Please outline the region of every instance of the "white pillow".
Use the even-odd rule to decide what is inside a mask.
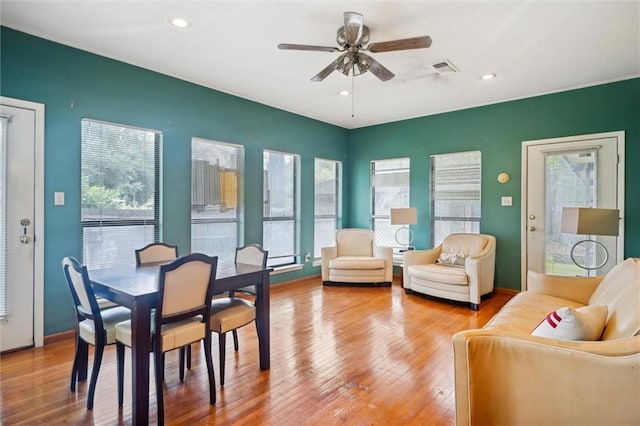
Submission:
[[[531,335],[558,339],[563,340],[575,340],[590,341],[599,340],[605,326],[607,317],[608,310],[607,306],[593,305],[589,305],[575,309],[564,307],[552,312],[545,317],[532,332]]]
[[[466,256],[458,255],[454,253],[450,253],[448,252],[442,251],[439,257],[436,262],[443,265],[452,266],[457,266],[464,267],[465,265]]]

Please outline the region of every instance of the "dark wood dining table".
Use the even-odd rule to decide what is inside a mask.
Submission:
[[[101,296],[131,309],[132,337],[132,398],[133,424],[138,425],[148,424],[149,402],[149,354],[151,346],[151,310],[159,306],[158,280],[160,265],[140,266],[126,266],[89,270],[88,273],[96,295]],[[265,370],[270,369],[270,269],[258,266],[228,262],[219,262],[213,292],[229,291],[252,285],[256,285],[256,322],[259,345],[260,369]]]

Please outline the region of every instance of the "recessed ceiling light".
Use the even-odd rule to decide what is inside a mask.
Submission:
[[[173,26],[180,28],[185,28],[189,26],[191,24],[186,19],[180,18],[174,18],[170,21]]]
[[[343,90],[339,92],[339,95],[343,96],[347,96],[351,93],[347,90]]]
[[[494,73],[489,73],[482,76],[481,75],[481,79],[485,80],[489,80],[495,78],[496,76],[496,74]]]

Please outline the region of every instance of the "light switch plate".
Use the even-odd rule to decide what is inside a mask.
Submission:
[[[501,206],[512,206],[512,197],[510,196],[505,196],[501,197]]]
[[[65,193],[63,192],[54,192],[54,205],[59,206],[64,205],[65,203]]]

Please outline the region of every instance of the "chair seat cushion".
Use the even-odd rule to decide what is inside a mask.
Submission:
[[[116,324],[130,319],[131,315],[130,310],[124,307],[113,307],[100,312],[103,320],[103,325],[106,332],[106,344],[113,344],[116,340],[116,335],[115,328]],[[80,337],[85,341],[93,345],[97,344],[95,338],[96,338],[95,325],[93,320],[85,319],[79,323],[79,329]]]
[[[241,298],[219,298],[212,301],[210,316],[210,330],[219,333],[225,333],[243,326],[255,320],[255,306],[251,303]]]
[[[408,267],[408,272],[411,277],[416,279],[456,285],[468,285],[468,276],[463,268],[433,264],[428,264],[426,265],[414,265]]]
[[[194,317],[185,320],[165,325],[162,328],[162,352],[164,352],[187,345],[202,339],[205,335],[206,327],[199,317]],[[131,321],[120,322],[116,326],[116,337],[118,341],[130,347],[132,346],[132,340]],[[152,333],[155,321],[152,317]]]
[[[356,269],[360,270],[383,269],[385,268],[385,263],[384,259],[365,256],[342,256],[329,260],[329,269]]]

